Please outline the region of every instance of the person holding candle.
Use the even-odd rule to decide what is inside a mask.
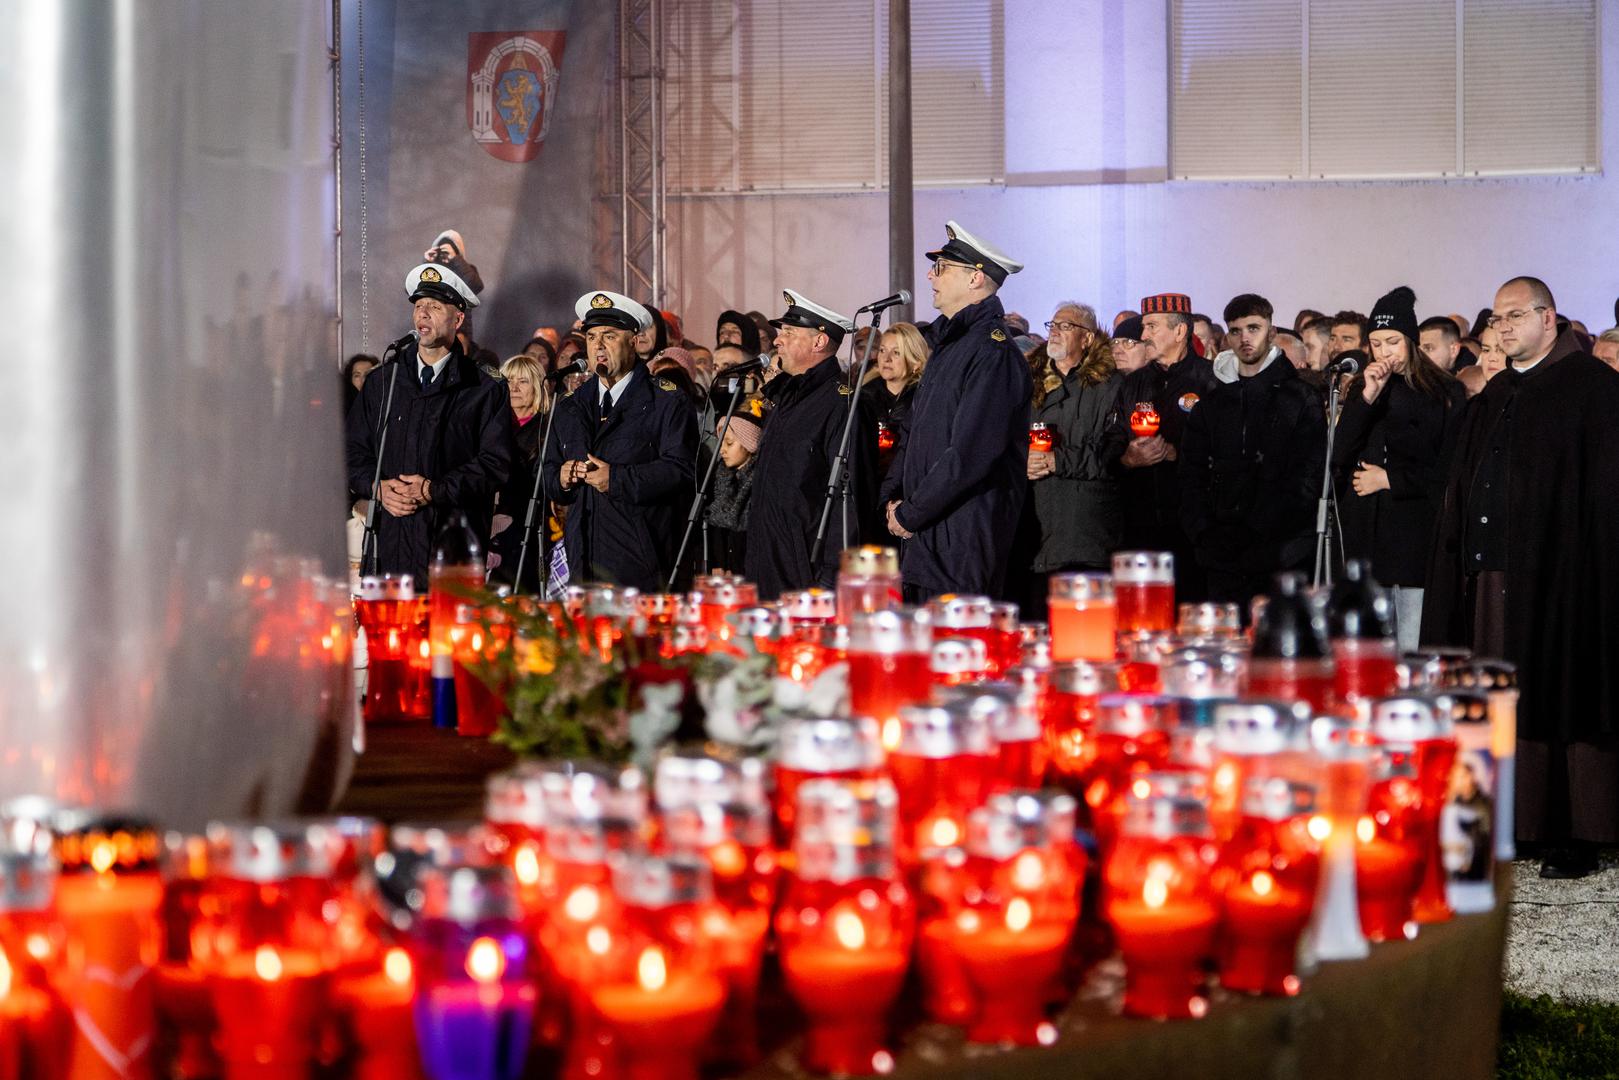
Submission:
[[[555,501],[570,507],[563,532],[567,563],[574,580],[603,580],[652,592],[662,591],[670,576],[691,495],[697,448],[696,413],[671,380],[654,378],[636,358],[634,334],[652,327],[652,315],[644,306],[620,294],[600,291],[580,296],[575,310],[583,322],[594,377],[558,402],[552,438],[545,456],[546,486]]]
[[[1335,443],[1333,467],[1337,477],[1346,558],[1370,558],[1375,581],[1391,590],[1396,638],[1401,652],[1415,650],[1419,643],[1423,583],[1445,464],[1453,449],[1466,394],[1461,385],[1419,348],[1414,292],[1403,285],[1380,298],[1371,315],[1370,349],[1372,361],[1347,389]]]
[[[1508,370],[1490,380],[1466,411],[1447,478],[1425,586],[1422,639],[1425,643],[1470,646],[1480,655],[1502,657],[1518,667],[1517,837],[1543,846],[1542,873],[1550,877],[1582,877],[1597,868],[1597,845],[1619,841],[1619,665],[1612,664],[1611,631],[1619,614],[1619,425],[1619,374],[1587,353],[1572,330],[1562,324],[1550,288],[1538,278],[1518,276],[1498,289],[1489,321],[1509,362]]]
[[[1094,310],[1073,301],[1060,304],[1047,326],[1052,337],[1029,358],[1036,376],[1034,418],[1047,425],[1055,438],[1049,451],[1030,450],[1026,472],[1031,494],[1023,525],[1032,553],[1017,597],[1021,610],[1031,619],[1045,618],[1048,578],[1053,572],[1103,569],[1121,542],[1123,510],[1118,479],[1105,457],[1105,431],[1124,379],[1115,373],[1111,343],[1096,327]]]
[[[1177,598],[1186,603],[1205,599],[1203,577],[1191,543],[1180,524],[1179,447],[1187,419],[1218,384],[1209,361],[1197,356],[1190,347],[1190,318],[1192,310],[1189,297],[1179,293],[1164,293],[1143,298],[1140,334],[1148,363],[1124,378],[1108,422],[1105,452],[1109,465],[1117,471],[1123,503],[1123,545],[1133,549],[1173,552],[1177,567]],[[1140,402],[1151,402],[1161,421],[1157,433],[1147,438],[1132,433],[1130,416]]]
[[[852,396],[835,353],[854,325],[848,318],[790,289],[784,291],[786,311],[771,323],[777,328],[776,355],[783,372],[766,385],[764,395],[772,405],[755,464],[755,493],[750,511],[746,576],[758,585],[761,600],[774,600],[782,591],[835,584],[841,550],[876,534],[876,421],[874,400],[862,394],[850,430],[841,497],[834,502],[818,564],[812,565],[811,558],[833,466],[841,448]]]
[[[1209,600],[1247,605],[1277,571],[1306,567],[1313,553],[1315,510],[1324,466],[1326,426],[1318,398],[1273,343],[1272,305],[1262,296],[1243,294],[1228,303],[1223,314],[1235,337],[1236,380],[1218,385],[1188,418],[1180,449],[1181,523],[1207,576]]]
[[[901,566],[908,602],[920,603],[944,591],[1001,596],[1012,542],[1024,497],[1031,383],[1026,362],[1011,339],[998,293],[1008,276],[1024,267],[952,221],[946,225],[947,243],[927,254],[934,305],[941,315],[923,331],[933,352],[881,496],[891,535],[914,541],[905,545]]]
[[[891,445],[885,446],[879,438],[878,463],[879,476],[885,478],[894,459],[898,444],[898,435],[907,425],[918,382],[921,378],[931,351],[920,330],[912,323],[897,323],[882,333],[874,358],[876,376],[869,381],[866,391],[874,396],[877,420],[890,431]]]

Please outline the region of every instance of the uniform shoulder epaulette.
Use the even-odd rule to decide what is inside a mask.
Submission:
[[[849,396],[853,394],[853,388],[848,385],[849,384],[839,382],[838,387],[838,391],[841,396]]]
[[[666,378],[659,378],[657,381],[657,386],[664,391],[675,391],[677,388],[673,381]]]

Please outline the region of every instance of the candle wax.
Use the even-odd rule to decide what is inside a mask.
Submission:
[[[1174,631],[1178,622],[1173,582],[1115,582],[1114,590],[1119,631]]]
[[[1296,990],[1295,967],[1298,939],[1309,920],[1315,893],[1290,885],[1279,872],[1270,891],[1261,896],[1247,879],[1240,880],[1226,891],[1220,950],[1220,983],[1232,991],[1286,996]]]
[[[415,1004],[416,1033],[424,1067],[433,1080],[513,1080],[522,1075],[527,1058],[536,992],[529,984],[498,984],[483,986],[467,982],[419,986]]]
[[[850,704],[853,715],[874,717],[879,722],[897,717],[901,706],[929,701],[932,685],[931,656],[928,652],[908,653],[871,653],[851,650],[848,655]]]
[[[1420,868],[1418,853],[1413,843],[1374,837],[1371,841],[1358,840],[1356,847],[1356,868],[1359,910],[1363,931],[1368,939],[1376,941],[1403,940],[1405,924],[1411,919],[1411,909]]]
[[[665,986],[653,991],[634,983],[609,984],[589,990],[591,1006],[608,1030],[623,1067],[621,1075],[630,1080],[696,1080],[698,1051],[714,1032],[725,998],[725,984],[714,974],[671,976]]]
[[[345,978],[337,985],[336,994],[339,1007],[346,1017],[356,1051],[355,1080],[415,1080],[421,1075],[412,1016],[413,987],[409,982],[400,983],[380,973]]]
[[[454,667],[455,690],[457,702],[457,733],[462,736],[475,737],[486,737],[494,733],[507,710],[504,695],[492,689],[464,663],[457,661]]]
[[[227,1063],[238,1062],[264,1066],[275,1065],[287,1070],[287,1077],[307,1076],[319,1042],[319,1028],[326,1016],[329,995],[327,978],[317,957],[306,950],[282,949],[277,951],[282,973],[274,980],[262,978],[255,969],[256,954],[250,952],[228,957],[218,972],[210,975],[209,987],[217,1022],[216,1050]]]
[[[1101,661],[1114,659],[1115,652],[1116,608],[1114,602],[1109,600],[1087,601],[1053,600],[1049,603],[1048,614],[1051,639],[1051,654],[1054,662],[1064,662],[1079,659]]]
[[[150,1056],[156,1033],[155,985],[151,973],[160,951],[158,918],[163,886],[155,873],[130,874],[83,874],[60,878],[57,884],[56,907],[68,939],[76,944],[58,972],[60,995],[74,1006],[75,1031],[69,1051],[69,1075],[75,1080],[119,1080],[147,1074],[151,1068]],[[98,970],[113,977],[89,979],[89,973]]]
[[[957,932],[950,941],[974,991],[975,1014],[968,1028],[969,1041],[983,1043],[1013,1043],[1026,1046],[1039,1045],[1038,1028],[1045,1019],[1045,1004],[1049,989],[1061,972],[1069,940],[1071,919],[1060,923],[1037,923],[1016,931],[1004,926],[989,926],[975,933]]]
[[[816,1071],[863,1075],[874,1072],[873,1057],[881,1048],[889,1010],[902,986],[908,965],[908,955],[898,948],[871,948],[852,950],[838,946],[802,944],[782,948],[782,967],[788,990],[809,1017],[811,1027],[806,1037],[805,1063]]]

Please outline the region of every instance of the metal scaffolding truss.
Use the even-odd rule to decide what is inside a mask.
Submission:
[[[666,175],[665,170],[664,61],[664,8],[673,0],[620,0],[617,33],[618,75],[617,111],[618,115],[617,191],[620,245],[620,276],[625,294],[641,299],[649,298],[660,307],[666,303],[668,286],[665,226]]]

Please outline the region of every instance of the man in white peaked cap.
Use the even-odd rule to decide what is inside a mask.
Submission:
[[[1005,570],[1025,493],[1028,432],[1032,387],[1028,367],[1003,321],[1004,309],[997,293],[1008,276],[1024,267],[952,220],[946,225],[947,243],[927,254],[934,306],[942,315],[922,331],[932,350],[881,494],[891,535],[905,539],[900,568],[908,602],[921,602],[945,591],[1004,596]]]

